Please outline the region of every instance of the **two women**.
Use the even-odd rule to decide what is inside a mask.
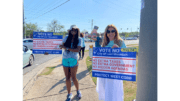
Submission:
[[[123,101],[124,97],[123,86],[123,81],[121,80],[111,79],[101,78],[97,78],[97,85],[96,89],[99,94],[99,100],[110,101]],[[112,24],[110,25],[108,25],[105,30],[104,34],[104,38],[103,42],[102,47],[121,48],[126,48],[126,46],[124,42],[123,41],[123,40],[119,35],[117,28]]]
[[[71,100],[73,96],[71,92],[71,77],[77,90],[77,95],[78,99],[81,99],[81,93],[79,89],[79,84],[77,79],[76,76],[77,71],[78,67],[78,54],[80,50],[82,45],[81,38],[79,38],[80,31],[78,27],[76,25],[72,25],[69,30],[69,35],[65,36],[65,37],[62,42],[62,45],[59,46],[64,49],[62,63],[64,71],[66,78],[66,85],[68,93],[67,98],[67,100],[65,101],[71,101]]]
[[[80,32],[76,25],[72,25],[69,32],[69,35],[67,36],[63,39],[63,44],[59,46],[64,49],[62,62],[66,78],[66,84],[68,92],[67,99],[67,101],[71,101],[72,95],[72,93],[70,93],[71,89],[71,81],[70,79],[71,77],[77,90],[77,95],[80,100],[81,96],[81,92],[79,90],[79,86],[78,81],[76,77],[77,70],[78,66],[78,53],[83,45],[82,46],[81,38],[79,38],[79,34]],[[123,81],[121,80],[110,79],[102,78],[97,78],[97,85],[96,89],[99,94],[99,100],[110,101],[123,101],[124,97],[123,86]],[[102,46],[103,47],[107,47],[116,48],[120,47],[121,48],[126,48],[126,46],[122,38],[120,38],[117,28],[112,24],[113,25],[108,25],[105,30],[103,43]]]

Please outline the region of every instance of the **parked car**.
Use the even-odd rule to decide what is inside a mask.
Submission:
[[[31,66],[33,63],[35,59],[35,57],[31,50],[29,49],[28,48],[28,47],[23,45],[23,67],[27,66],[27,65]]]
[[[133,38],[131,37],[127,37],[126,40],[133,40]]]
[[[89,42],[93,42],[95,40],[90,39]]]
[[[23,39],[23,45],[27,46],[31,51],[33,48],[33,39],[29,38],[31,39]]]
[[[95,42],[93,39],[91,42]]]
[[[137,40],[137,37],[134,37],[131,39],[136,40]]]
[[[86,42],[90,42],[90,39],[86,38],[85,39],[84,41]]]
[[[124,40],[127,38],[124,37],[120,37]]]

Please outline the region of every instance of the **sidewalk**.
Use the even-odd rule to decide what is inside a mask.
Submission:
[[[66,84],[66,80],[61,62],[59,59],[58,61],[54,61],[54,63],[50,65],[48,65],[45,67],[56,66],[56,67],[52,72],[52,73],[48,75],[38,76],[33,86],[27,95],[23,96],[23,101],[65,101],[66,99],[67,93]],[[98,97],[98,93],[96,91],[96,85],[93,83],[92,78],[91,78],[87,69],[86,63],[86,59],[89,54],[89,52],[85,52],[85,54],[84,59],[79,61],[79,65],[77,73],[77,78],[79,82],[79,87],[81,91],[82,95],[82,97],[80,101],[99,101]],[[71,91],[74,97],[73,97],[72,101],[78,101],[76,98],[76,89],[72,81],[71,87]]]

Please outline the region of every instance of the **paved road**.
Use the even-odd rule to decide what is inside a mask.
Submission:
[[[35,60],[32,66],[27,66],[23,68],[23,75],[29,72],[35,68],[39,65],[45,62],[47,62],[47,61],[52,59],[56,57],[60,57],[58,56],[62,57],[62,55],[47,55],[39,54],[35,54]]]
[[[137,40],[126,40],[124,41],[126,45],[133,44],[139,44],[139,39]]]

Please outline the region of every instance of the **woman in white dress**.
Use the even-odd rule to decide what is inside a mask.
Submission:
[[[99,78],[98,76],[97,81],[97,85],[96,89],[99,95],[99,100],[110,101],[123,101],[124,99],[123,82],[123,80],[110,79],[106,78]],[[103,43],[102,46],[103,47],[107,47],[116,48],[120,47],[121,48],[126,48],[126,46],[123,40],[119,35],[117,28],[112,24],[110,25],[108,25],[105,30]]]

